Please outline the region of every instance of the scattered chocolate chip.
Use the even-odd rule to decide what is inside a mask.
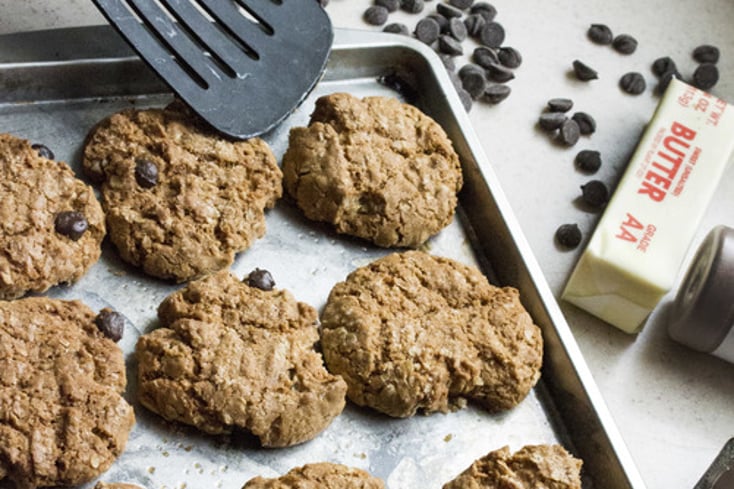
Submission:
[[[465,10],[471,7],[474,2],[474,0],[449,0],[449,4],[459,9],[464,10]]]
[[[54,223],[55,231],[60,234],[69,238],[74,241],[79,240],[88,229],[88,222],[83,214],[77,211],[62,211],[56,215]]]
[[[580,244],[582,237],[581,232],[577,224],[562,224],[556,231],[555,238],[559,245],[569,249],[574,249]]]
[[[94,319],[95,324],[104,336],[115,342],[119,342],[123,337],[125,322],[124,317],[119,313],[109,308],[103,308]]]
[[[471,14],[464,19],[464,23],[466,27],[468,35],[476,39],[479,35],[483,26],[486,24],[486,20],[482,16],[478,14]]]
[[[493,21],[497,14],[497,9],[492,5],[486,2],[476,2],[469,10],[470,14],[476,14],[480,15],[484,18],[487,23]]]
[[[137,184],[144,188],[151,188],[158,184],[158,175],[159,177],[158,167],[152,161],[142,158],[136,159],[136,165],[134,173]]]
[[[593,69],[584,63],[579,60],[574,60],[572,64],[573,68],[576,78],[582,81],[589,81],[594,79],[598,79],[598,73]]]
[[[439,56],[446,69],[451,72],[455,71],[456,67],[455,60],[454,62],[454,57],[446,54],[439,54]]]
[[[255,268],[245,279],[248,286],[266,291],[271,291],[275,287],[275,283],[273,278],[270,272],[266,270]]]
[[[717,46],[709,45],[702,45],[695,48],[692,54],[694,60],[700,63],[709,63],[716,64],[719,60],[720,56],[720,52]]]
[[[473,64],[469,63],[462,66],[458,72],[459,79],[463,79],[465,76],[477,74],[485,77],[485,70],[480,66]]]
[[[485,91],[487,83],[483,70],[480,72],[473,71],[467,72],[462,76],[460,72],[460,75],[462,86],[471,96],[474,99],[479,98]]]
[[[562,113],[558,112],[549,112],[541,114],[539,118],[538,123],[541,128],[547,131],[553,131],[559,129],[569,118]]]
[[[384,7],[390,12],[394,12],[399,9],[401,4],[400,0],[374,0],[375,5]]]
[[[505,31],[502,25],[493,21],[491,22],[487,22],[482,28],[479,35],[479,41],[484,45],[491,48],[499,48],[505,40]]]
[[[597,44],[604,45],[608,45],[612,43],[614,37],[611,30],[607,25],[601,24],[592,24],[589,29],[587,33],[589,39],[593,42]]]
[[[467,36],[467,31],[466,27],[461,19],[457,18],[453,18],[449,20],[448,33],[450,35],[455,39],[460,42],[466,40]]]
[[[410,34],[409,28],[405,24],[401,23],[390,23],[383,28],[383,32],[398,34],[405,35],[409,36]]]
[[[425,6],[424,0],[401,0],[401,7],[404,11],[415,14],[423,11]]]
[[[492,84],[486,88],[484,93],[482,99],[488,103],[492,104],[496,104],[501,102],[507,98],[511,94],[511,89],[508,85],[502,84]]]
[[[457,8],[445,3],[440,3],[436,5],[436,11],[440,14],[447,18],[462,18],[463,14],[462,10],[458,9]]]
[[[418,99],[418,93],[415,87],[401,75],[393,71],[377,78],[379,83],[396,91],[402,95],[406,102],[413,103]]]
[[[53,152],[46,146],[42,144],[38,143],[31,144],[32,149],[36,150],[39,156],[50,160],[54,160],[55,156]]]
[[[548,110],[552,112],[568,112],[573,106],[573,100],[566,98],[552,98],[547,103]]]
[[[460,87],[457,88],[457,92],[466,112],[470,112],[473,105],[473,100],[471,96],[467,91]]]
[[[641,73],[635,72],[630,72],[625,74],[620,78],[619,85],[622,90],[627,93],[633,95],[637,95],[641,94],[645,91],[646,87],[646,82],[644,78]]]
[[[487,73],[489,78],[493,81],[500,83],[505,83],[515,78],[513,71],[499,64],[495,64],[487,68]]]
[[[363,18],[365,22],[371,25],[380,26],[386,23],[388,19],[389,12],[385,7],[378,5],[373,5],[366,9],[363,15]]]
[[[715,86],[719,79],[719,71],[716,65],[712,63],[702,63],[695,70],[692,77],[692,84],[696,87],[702,90],[707,90]]]
[[[575,156],[575,164],[578,169],[586,173],[592,174],[599,170],[601,163],[600,151],[590,150],[582,150]]]
[[[601,208],[608,202],[609,196],[609,192],[606,186],[602,181],[596,180],[592,180],[581,186],[582,194],[582,198],[584,202],[593,208]]]
[[[613,39],[612,45],[614,49],[618,52],[622,54],[628,55],[634,53],[637,47],[638,43],[636,39],[630,35],[626,34],[620,34]]]
[[[671,58],[666,56],[658,58],[654,61],[651,67],[652,71],[656,76],[661,77],[666,73],[670,71],[677,71],[676,63]]]
[[[656,92],[660,95],[664,93],[673,78],[680,80],[682,80],[682,76],[677,70],[673,69],[661,75],[660,80],[656,88]]]
[[[501,64],[508,68],[514,69],[519,67],[522,63],[522,57],[519,51],[512,47],[501,47],[498,51],[497,55]]]
[[[463,48],[461,43],[449,35],[440,35],[438,41],[438,47],[440,52],[451,55],[459,55],[463,54]]]
[[[575,112],[571,118],[573,120],[578,124],[581,135],[588,135],[593,134],[596,130],[596,121],[592,116],[587,113],[583,112]]]
[[[430,18],[434,20],[439,24],[440,30],[441,32],[445,32],[448,30],[449,20],[444,16],[438,13],[432,13],[427,16],[427,18]]]
[[[427,17],[420,20],[416,25],[414,32],[416,38],[422,42],[429,45],[435,42],[438,38],[440,34],[440,26],[436,20],[429,17]]]
[[[499,58],[494,50],[485,46],[478,46],[473,52],[472,56],[472,60],[478,65],[486,69],[494,65],[499,64]]]
[[[578,124],[572,119],[567,119],[560,127],[559,137],[561,142],[568,146],[572,146],[577,143],[580,137],[580,129]]]

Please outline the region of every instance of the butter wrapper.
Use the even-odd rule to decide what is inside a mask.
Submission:
[[[673,79],[661,100],[624,174],[562,294],[562,298],[628,333],[638,332],[652,310],[673,285],[691,242],[734,148],[734,108],[722,100],[677,80]]]

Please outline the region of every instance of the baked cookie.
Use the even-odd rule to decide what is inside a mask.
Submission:
[[[235,254],[246,249],[265,232],[264,210],[273,206],[282,193],[282,175],[272,152],[266,143],[259,138],[235,142],[226,140],[205,127],[198,118],[181,104],[173,104],[165,109],[125,110],[104,120],[93,129],[84,148],[83,170],[91,179],[100,182],[110,237],[124,260],[159,278],[185,281],[228,267],[233,261]]]
[[[458,157],[444,131],[438,124],[415,107],[387,97],[367,97],[361,100],[347,93],[336,93],[318,99],[308,127],[292,128],[288,148],[283,158],[284,185],[299,207],[309,219],[333,224],[338,232],[367,239],[382,247],[416,247],[450,223],[457,204],[457,193],[462,185],[462,174]]]
[[[0,134],[0,299],[8,300],[20,297],[29,292],[43,292],[56,284],[77,281],[98,259],[101,252],[100,246],[105,234],[104,214],[91,188],[78,179],[67,164],[44,157],[26,140],[7,134]]]
[[[126,384],[125,366],[121,349],[100,332],[95,322],[95,313],[81,302],[56,300],[47,298],[28,298],[0,304],[0,479],[8,479],[20,488],[78,485],[90,481],[108,469],[124,448],[135,419],[133,409],[122,397]]]
[[[322,349],[327,366],[331,372],[342,376],[348,385],[348,397],[358,405],[368,406],[394,417],[408,417],[419,411],[424,413],[445,412],[463,407],[469,398],[492,412],[512,408],[525,397],[539,377],[542,358],[542,339],[540,330],[520,303],[518,290],[510,287],[499,288],[491,285],[480,271],[446,258],[434,257],[419,250],[389,255],[355,271],[332,289],[322,315]]]
[[[263,446],[278,447],[294,445],[311,439],[323,430],[344,408],[346,387],[342,379],[327,372],[320,354],[313,349],[318,340],[317,311],[307,304],[297,302],[288,291],[273,289],[268,291],[248,286],[225,270],[189,284],[163,301],[158,310],[161,328],[139,338],[136,348],[139,370],[139,398],[143,405],[167,419],[192,425],[205,432],[213,434],[228,433],[235,429],[246,429],[259,438]]]
[[[582,465],[582,461],[573,457],[561,445],[529,445],[511,455],[508,446],[489,453],[476,461],[456,478],[444,485],[442,489],[503,489],[507,488],[520,489],[581,489],[580,473]]]
[[[286,475],[273,479],[267,479],[259,477],[249,480],[242,489],[384,489],[384,483],[379,479],[362,470],[332,463],[315,463],[306,465],[290,470]]]

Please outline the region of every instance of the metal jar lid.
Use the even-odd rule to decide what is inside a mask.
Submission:
[[[696,350],[708,353],[716,349],[722,342],[734,324],[734,229],[721,225],[713,228],[700,245],[679,289],[671,311],[668,332],[673,339]]]

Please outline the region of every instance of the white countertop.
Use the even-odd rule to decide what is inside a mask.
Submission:
[[[715,44],[721,48],[721,80],[710,92],[734,104],[734,0],[591,0],[575,2],[559,0],[493,0],[507,34],[505,44],[519,49],[525,60],[510,83],[513,94],[499,106],[476,103],[471,113],[472,121],[553,292],[558,296],[582,249],[563,251],[554,245],[553,234],[560,223],[577,222],[585,235],[585,242],[599,217],[574,205],[581,184],[594,177],[614,186],[658,100],[651,92],[656,81],[649,68],[654,58],[671,55],[684,75],[690,75],[696,66],[689,53],[700,44]],[[734,436],[734,366],[710,356],[691,351],[667,338],[665,315],[675,290],[656,309],[642,333],[636,336],[627,335],[562,302],[561,306],[611,412],[645,482],[651,488],[692,488],[727,440]],[[105,23],[89,0],[0,0],[0,33],[56,27]],[[534,125],[549,98],[566,97],[575,100],[574,110],[586,111],[597,119],[598,131],[569,149],[553,145]],[[734,225],[734,168],[728,168],[703,221],[691,251],[714,224]],[[622,56],[607,46],[594,45],[585,38],[590,23],[606,23],[616,33],[631,33],[640,43],[635,54]],[[377,30],[361,21],[361,16],[372,0],[331,0],[327,9],[335,26]],[[576,171],[572,160],[580,149],[599,149],[604,163],[599,173],[592,178]],[[641,71],[648,83],[648,90],[640,96],[626,95],[616,86],[620,76],[629,71]],[[580,59],[598,70],[601,79],[585,84],[568,75],[573,59]],[[421,16],[395,12],[389,21],[403,21],[412,29]],[[427,2],[424,15],[434,10],[437,0]],[[471,43],[466,42],[464,51],[471,53]]]

